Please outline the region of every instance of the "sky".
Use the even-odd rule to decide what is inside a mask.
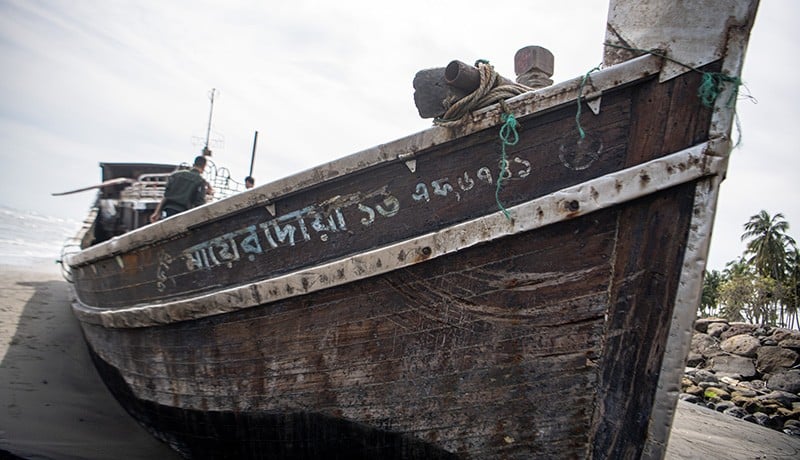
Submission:
[[[419,70],[446,66],[450,61],[488,59],[501,75],[514,79],[513,56],[518,49],[531,45],[543,46],[555,54],[555,82],[582,75],[602,62],[607,2],[582,0],[536,1],[507,0],[502,2],[406,0],[401,2],[298,0],[287,2],[245,1],[0,0],[0,205],[80,221],[93,201],[92,191],[55,198],[51,194],[95,184],[100,178],[99,162],[188,163],[204,146],[209,117],[211,89],[216,89],[210,141],[215,165],[227,167],[239,182],[249,171],[255,131],[258,137],[253,173],[259,185],[428,128],[432,121],[420,118],[413,101],[413,77]],[[736,108],[741,126],[741,145],[733,151],[726,180],[722,186],[707,268],[719,270],[744,252],[740,239],[745,221],[759,212],[782,213],[790,225],[789,234],[800,242],[800,152],[793,136],[800,130],[800,97],[796,88],[800,51],[800,2],[793,0],[762,0],[752,32],[742,77],[746,86]]]

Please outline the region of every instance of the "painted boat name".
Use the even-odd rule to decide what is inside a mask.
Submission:
[[[345,217],[345,211],[353,207],[359,212],[355,221],[364,227],[370,227],[378,218],[392,218],[400,212],[400,200],[384,189],[365,195],[359,194],[347,197],[334,197],[324,202],[286,213],[270,220],[245,227],[213,238],[185,249],[180,255],[189,271],[213,268],[223,266],[229,268],[242,259],[254,261],[256,257],[268,250],[284,246],[292,246],[311,240],[313,235],[317,235],[321,241],[328,242],[330,234],[348,231],[348,223],[352,220]],[[433,199],[453,199],[460,201],[463,194],[475,190],[475,184],[491,185],[495,182],[492,172],[487,166],[477,169],[474,179],[467,171],[452,181],[446,177],[416,184],[410,197],[416,202],[429,202]],[[502,174],[504,179],[525,179],[530,175],[531,164],[526,160],[514,156]],[[166,272],[174,258],[164,255],[160,260],[157,276],[157,290],[164,291]]]

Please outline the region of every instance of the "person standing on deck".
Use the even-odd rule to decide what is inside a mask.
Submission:
[[[254,178],[251,176],[246,176],[244,180],[246,189],[250,189],[254,187]]]
[[[169,217],[205,203],[206,195],[212,193],[211,188],[202,176],[206,165],[206,160],[204,156],[197,156],[191,169],[177,171],[171,174],[165,187],[164,196],[151,216],[150,221],[155,222],[164,217]]]

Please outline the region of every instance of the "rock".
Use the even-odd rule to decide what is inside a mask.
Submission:
[[[691,375],[695,383],[706,382],[714,383],[715,384],[719,382],[719,380],[714,373],[704,369],[696,369]]]
[[[740,382],[739,386],[744,388],[751,389],[755,391],[764,391],[766,388],[766,384],[763,380],[757,379],[748,381]]]
[[[691,367],[695,367],[700,364],[704,362],[705,358],[701,354],[694,352],[690,351],[688,354],[686,364]]]
[[[745,334],[735,335],[724,340],[720,343],[720,347],[723,351],[737,355],[751,358],[756,356],[756,353],[761,345],[758,339],[750,335]]]
[[[680,399],[716,410],[724,414],[750,421],[795,436],[800,436],[800,332],[781,328],[734,323],[712,318],[696,322],[691,348],[682,380]]]
[[[791,427],[795,427],[799,429],[800,429],[800,420],[786,420],[784,424],[784,428]]]
[[[769,416],[766,414],[762,412],[756,412],[752,414],[751,415],[754,419],[757,424],[764,426],[769,426],[770,420]]]
[[[759,372],[764,373],[770,373],[792,367],[799,357],[798,353],[790,349],[777,346],[761,346],[756,353],[756,367]]]
[[[713,337],[719,338],[723,332],[727,330],[729,327],[727,323],[712,323],[708,325],[707,334]]]
[[[745,334],[749,334],[755,331],[758,327],[758,326],[746,323],[738,322],[729,323],[729,328],[720,335],[720,339],[724,340],[737,335]]]
[[[800,340],[800,332],[788,329],[782,328],[774,328],[772,332],[771,337],[773,339],[777,342],[780,342],[786,339],[790,339],[791,338],[795,339]]]
[[[720,401],[720,402],[716,404],[714,409],[718,412],[723,412],[729,409],[736,407],[737,406],[733,403],[729,401]]]
[[[715,356],[711,358],[709,368],[715,372],[719,376],[726,376],[736,378],[741,380],[756,377],[756,370],[752,360],[748,358],[740,356],[723,354]]]
[[[701,398],[696,395],[686,393],[682,393],[679,395],[679,399],[691,403],[696,404],[700,402],[702,402],[702,398]]]
[[[718,355],[722,353],[718,339],[704,333],[693,334],[690,350],[694,353],[702,356],[708,358]]]
[[[686,394],[697,396],[701,396],[703,394],[704,390],[703,388],[695,385],[691,385],[684,388],[683,391]]]
[[[748,415],[747,411],[739,407],[734,406],[724,410],[723,412],[724,414],[733,416],[738,418],[742,418]]]
[[[732,397],[738,396],[748,398],[753,398],[759,395],[755,390],[739,385],[732,391]]]
[[[778,346],[795,351],[800,351],[800,339],[792,338],[788,338],[778,342]]]
[[[716,387],[709,387],[705,389],[703,394],[704,398],[717,402],[714,400],[727,400],[731,398],[730,393],[720,388]]]
[[[800,436],[800,427],[790,426],[791,427],[787,427],[782,430],[783,432],[789,435],[796,436]]]
[[[800,369],[793,369],[789,370],[776,372],[772,374],[767,382],[767,388],[774,390],[779,390],[791,393],[800,393]]]
[[[800,396],[788,392],[776,390],[764,395],[757,396],[755,399],[759,401],[763,404],[768,404],[771,402],[778,404],[790,409],[793,407],[793,403],[800,402]]]
[[[725,324],[727,327],[727,320],[720,318],[716,318],[710,317],[712,318],[699,318],[695,320],[694,327],[695,330],[701,333],[706,333],[709,325],[719,323]]]

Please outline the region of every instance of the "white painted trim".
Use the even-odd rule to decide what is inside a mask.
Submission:
[[[500,211],[401,242],[277,277],[233,287],[185,299],[156,304],[141,305],[112,310],[92,307],[77,301],[72,308],[81,320],[114,328],[145,327],[205,317],[239,310],[352,282],[385,273],[448,254],[479,244],[507,236],[529,231],[616,205],[709,175],[720,174],[726,163],[725,158],[713,154],[714,143],[707,142],[658,159],[585,182],[509,208],[510,219]]]

